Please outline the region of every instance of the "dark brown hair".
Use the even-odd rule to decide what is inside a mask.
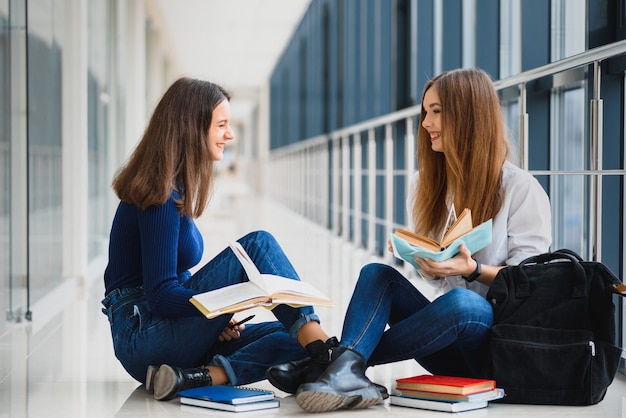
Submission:
[[[441,128],[443,153],[433,151],[428,132],[422,125],[427,110],[422,107],[417,136],[418,140],[417,160],[420,177],[412,214],[416,231],[434,237],[443,227],[448,213],[446,202],[448,195],[453,196],[457,212],[469,207],[472,212],[472,220],[475,225],[494,217],[502,207],[503,199],[501,191],[502,167],[509,154],[509,144],[505,135],[505,128],[498,95],[489,75],[480,69],[459,69],[440,74],[425,84],[422,103],[426,92],[433,87],[437,89],[441,106]]]
[[[115,192],[122,201],[135,205],[144,210],[150,206],[164,204],[174,188],[181,194],[181,199],[176,201],[182,214],[194,217],[200,216],[207,205],[212,188],[213,176],[213,164],[208,144],[208,134],[211,123],[213,110],[224,100],[230,100],[229,94],[221,87],[210,82],[187,78],[180,78],[171,85],[162,97],[156,107],[143,136],[128,161],[115,175],[112,185]]]

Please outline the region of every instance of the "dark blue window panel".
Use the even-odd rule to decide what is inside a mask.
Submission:
[[[406,124],[403,119],[395,124],[394,145],[394,170],[404,170],[406,165],[406,157],[405,153],[406,145]],[[394,203],[394,213],[393,218],[394,222],[403,225],[405,224],[405,202],[406,198],[405,193],[405,181],[404,176],[394,176],[394,191],[393,195]]]
[[[376,182],[378,194],[377,192],[376,196],[376,211],[378,219],[384,219],[385,213],[385,201],[386,195],[385,180],[384,176],[376,175]],[[384,226],[377,223],[376,228],[376,250],[377,254],[381,255],[383,248],[383,242],[386,246],[387,238],[385,232]]]
[[[361,100],[361,94],[359,86],[361,72],[359,71],[362,53],[360,46],[361,9],[362,5],[361,1],[355,0],[344,0],[344,14],[343,16],[345,24],[344,29],[344,53],[342,58],[344,71],[343,78],[344,90],[345,99],[343,103],[344,126],[348,126],[359,121],[357,111],[357,107]]]
[[[308,137],[307,128],[308,119],[310,115],[312,104],[307,94],[309,70],[307,55],[307,43],[306,39],[301,39],[299,47],[299,65],[300,69],[298,74],[300,78],[297,82],[298,100],[294,105],[297,105],[299,109],[296,130],[297,128],[297,135],[293,139],[294,142]]]
[[[443,34],[442,57],[442,68],[444,71],[458,68],[462,66],[462,0],[443,0]]]
[[[434,19],[433,0],[421,0],[417,2],[417,29],[418,33],[417,38],[418,43],[417,52],[417,93],[418,101],[421,101],[422,90],[425,83],[433,77],[434,62],[433,61],[434,48],[433,23]]]
[[[587,1],[587,11],[588,43],[587,48],[592,48],[610,43],[624,38],[625,33],[624,30],[624,25],[626,18],[624,15],[624,8],[625,0],[608,0],[600,1],[596,0],[594,1]]]
[[[623,179],[618,176],[604,176],[602,182],[602,238],[601,242],[602,248],[602,262],[614,272],[619,272],[621,264],[622,240],[622,234],[624,218],[623,189]]]
[[[394,176],[394,211],[393,218],[394,222],[400,225],[407,225],[406,200],[405,192],[406,182],[406,178],[403,176]]]
[[[623,169],[624,153],[623,145],[624,143],[624,130],[620,128],[624,126],[623,114],[620,111],[620,103],[623,103],[623,96],[624,88],[622,79],[624,68],[616,74],[602,74],[601,96],[603,103],[603,122],[604,126],[603,135],[603,169]],[[591,79],[593,74],[590,74],[589,86],[593,86]],[[590,98],[593,93],[590,90]]]
[[[321,133],[331,132],[331,120],[330,115],[332,110],[334,109],[335,101],[331,99],[332,86],[334,81],[331,75],[331,68],[336,68],[333,66],[332,53],[333,49],[331,40],[333,39],[333,29],[330,6],[326,2],[322,6],[322,10],[321,38],[320,42],[321,54],[320,58],[321,62],[320,84],[319,89],[321,93],[320,103],[321,111]]]
[[[499,62],[500,24],[500,0],[481,0],[476,2],[476,56],[475,58],[476,66],[486,71],[495,80],[500,79]]]
[[[324,69],[327,65],[324,47],[324,37],[328,36],[326,29],[326,23],[324,19],[324,3],[312,3],[311,8],[311,13],[306,13],[316,18],[305,19],[307,31],[307,43],[308,47],[307,62],[307,73],[306,90],[309,103],[306,115],[306,126],[305,137],[309,138],[320,134],[327,131],[323,130],[324,122],[324,115],[326,112],[325,101],[326,87],[324,81]]]
[[[539,83],[529,83],[527,95],[527,112],[529,116],[528,133],[529,131],[529,148],[528,159],[529,169],[534,170],[544,170],[549,169],[550,165],[549,143],[550,133],[550,91],[539,86]]]
[[[404,119],[402,119],[394,124],[394,153],[393,157],[394,165],[395,169],[404,169],[406,164],[405,146],[406,140],[406,123]]]
[[[522,26],[522,72],[545,65],[550,62],[550,45],[551,33],[550,29],[551,13],[551,2],[543,0],[525,0],[521,2]]]
[[[332,106],[329,109],[330,132],[344,125],[344,114],[343,110],[344,94],[344,62],[342,58],[344,56],[345,46],[344,41],[345,37],[344,4],[343,0],[332,1],[328,2],[329,20],[331,30],[330,45],[330,51],[329,55],[330,61],[329,75],[330,83],[329,87]]]
[[[385,157],[384,152],[385,154],[385,144],[384,146],[385,131],[384,127],[380,126],[374,129],[375,138],[376,158],[376,168],[380,170],[384,168]]]
[[[377,34],[379,41],[376,45],[375,54],[369,70],[375,72],[373,78],[375,82],[372,100],[372,111],[369,117],[376,117],[390,112],[395,110],[391,100],[392,96],[392,79],[394,78],[393,65],[394,46],[392,42],[392,34],[395,29],[392,26],[392,10],[395,2],[385,1],[373,3],[380,5],[380,11],[376,13],[378,22],[376,27],[379,31]]]
[[[550,3],[542,0],[526,0],[521,3],[522,23],[522,71],[548,64],[550,55]],[[529,169],[549,169],[550,165],[549,149],[550,127],[550,95],[549,86],[543,80],[527,84],[527,112],[529,116]]]
[[[389,77],[391,85],[390,92],[394,93],[391,99],[393,104],[393,110],[406,108],[415,105],[417,101],[414,101],[415,93],[411,91],[411,47],[412,41],[410,37],[411,32],[410,21],[411,12],[409,0],[398,0],[396,4],[395,13],[395,18],[392,18],[391,30],[395,41],[395,59],[393,71],[396,77]]]
[[[623,103],[623,68],[615,74],[603,74],[601,94],[603,102],[603,148],[602,153],[603,169],[622,169],[624,158],[624,131],[623,109],[620,104]],[[603,176],[603,189],[602,216],[603,220],[602,241],[602,260],[613,272],[620,272],[622,247],[622,234],[624,218],[623,193],[623,178],[618,176]]]
[[[376,77],[380,64],[380,45],[383,41],[380,26],[376,24],[380,21],[380,10],[375,9],[375,3],[371,0],[367,0],[361,3],[365,6],[362,12],[362,18],[365,24],[360,28],[359,38],[363,40],[362,49],[362,61],[358,64],[359,78],[359,84],[358,88],[362,95],[360,102],[356,104],[358,109],[356,113],[358,121],[369,119],[376,116],[376,98],[379,94],[380,84]]]

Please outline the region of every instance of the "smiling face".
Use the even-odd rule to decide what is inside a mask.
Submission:
[[[442,138],[441,107],[439,96],[436,86],[432,85],[425,93],[423,98],[422,109],[425,114],[421,125],[428,131],[430,137],[432,150],[438,152],[443,152]]]
[[[230,124],[231,120],[231,113],[229,100],[225,99],[212,111],[211,122],[208,133],[209,149],[212,160],[219,161],[223,159],[224,145],[235,137]]]

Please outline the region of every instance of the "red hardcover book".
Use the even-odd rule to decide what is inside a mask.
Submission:
[[[495,380],[471,378],[449,376],[433,375],[418,375],[418,376],[396,379],[396,389],[401,391],[406,390],[434,392],[452,394],[465,395],[496,389],[496,384]]]

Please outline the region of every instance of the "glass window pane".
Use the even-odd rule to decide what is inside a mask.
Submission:
[[[9,290],[0,294],[0,313],[9,312],[10,290],[9,284],[10,278],[10,187],[10,172],[11,168],[10,149],[10,100],[11,96],[10,89],[10,62],[9,9],[8,0],[0,0],[0,288]],[[4,320],[0,316],[0,335],[4,328]]]
[[[109,123],[111,98],[110,94],[109,60],[111,44],[111,38],[109,34],[110,25],[109,0],[90,0],[88,12],[88,59],[88,187],[89,199],[88,240],[89,244],[88,255],[89,260],[101,255],[105,249],[105,243],[108,237],[111,215],[106,210],[110,207],[107,203],[112,175],[107,169],[106,163],[108,150],[110,146]]]
[[[62,47],[64,36],[63,14],[64,10],[64,3],[51,0],[33,0],[28,2],[28,72],[27,76],[28,90],[28,167],[29,235],[28,239],[30,292],[31,305],[45,295],[62,281],[62,186],[62,166],[61,162],[62,130]]]
[[[585,166],[586,153],[585,126],[585,94],[583,88],[578,88],[560,93],[556,93],[553,102],[554,113],[557,117],[553,121],[552,147],[553,151],[551,165],[552,170],[583,170]],[[574,175],[553,175],[551,184],[553,219],[553,228],[555,232],[553,248],[569,248],[581,254],[586,254],[586,234],[587,226],[586,215],[588,176]]]
[[[502,0],[501,4],[500,25],[501,29],[500,54],[500,70],[501,78],[505,78],[517,74],[521,71],[521,0]]]

